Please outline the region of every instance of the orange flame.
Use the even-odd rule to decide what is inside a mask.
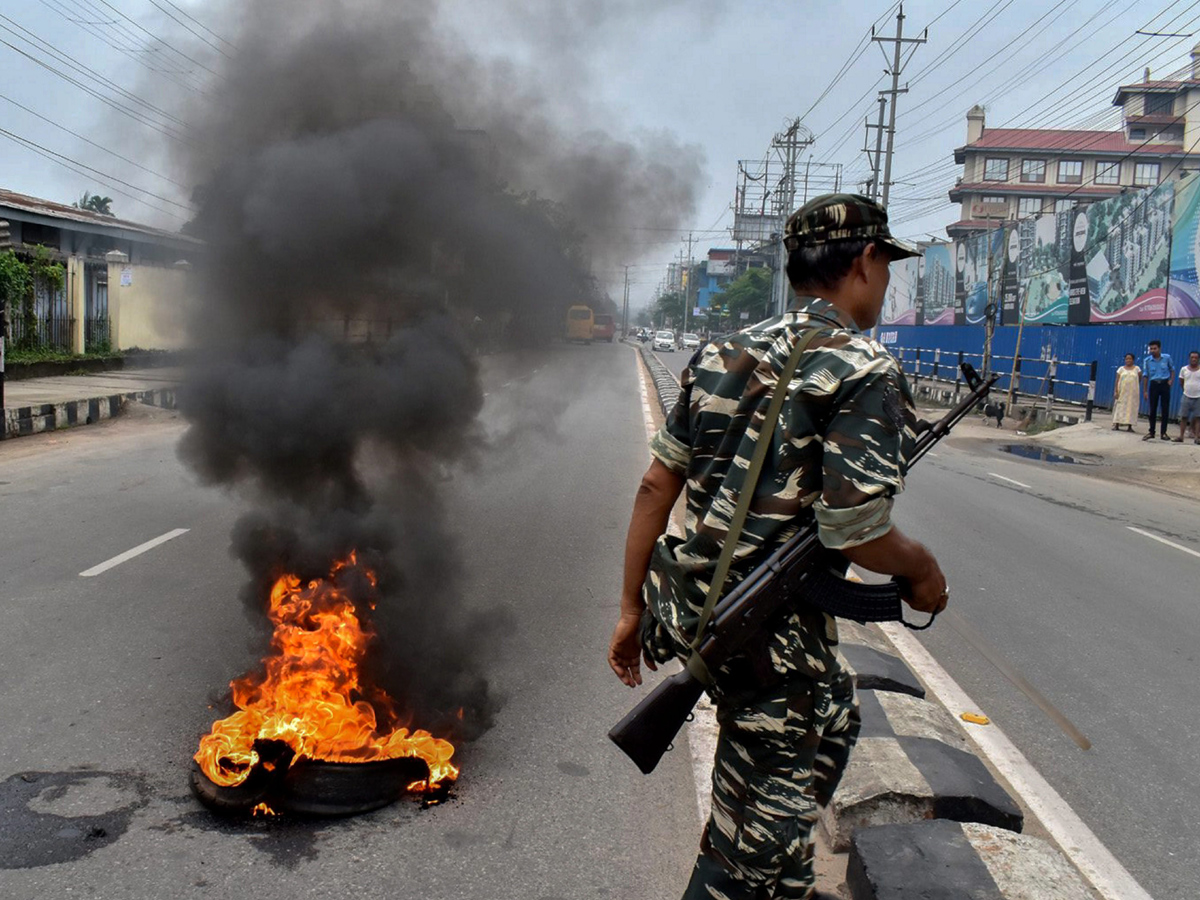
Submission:
[[[215,723],[194,757],[206,776],[216,785],[229,787],[241,784],[260,761],[253,742],[260,739],[283,741],[294,750],[293,762],[303,758],[333,762],[362,762],[416,756],[428,763],[430,779],[411,786],[415,791],[433,788],[457,778],[459,771],[451,762],[454,745],[423,730],[380,729],[379,712],[388,721],[395,720],[393,700],[384,692],[361,682],[359,668],[372,636],[357,616],[353,602],[336,581],[343,570],[357,570],[373,587],[378,583],[374,573],[359,564],[355,553],[333,566],[329,577],[304,583],[294,575],[282,575],[271,589],[268,613],[274,627],[271,654],[264,660],[265,670],[232,681],[233,700],[239,711]]]

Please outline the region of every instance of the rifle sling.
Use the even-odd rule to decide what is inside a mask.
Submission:
[[[779,377],[759,431],[759,437],[739,495],[738,500],[698,622],[695,637],[690,646],[691,652],[686,662],[686,669],[705,686],[712,686],[714,678],[698,652],[716,604],[724,589],[733,557],[755,493],[758,479],[772,442],[772,437],[787,393],[787,389],[804,352],[820,332],[820,327],[811,327],[795,345]]]

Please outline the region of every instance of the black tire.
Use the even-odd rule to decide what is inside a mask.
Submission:
[[[366,812],[383,807],[399,799],[411,784],[429,779],[429,769],[424,761],[414,756],[395,759],[358,763],[338,763],[304,760],[291,767],[284,779],[276,809],[283,812],[320,816],[341,816]]]

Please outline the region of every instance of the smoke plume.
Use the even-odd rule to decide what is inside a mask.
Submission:
[[[485,334],[491,351],[544,342],[559,331],[567,304],[602,301],[592,271],[631,259],[637,246],[631,226],[677,229],[691,215],[701,168],[700,156],[663,133],[623,134],[604,127],[603,113],[586,97],[586,66],[569,85],[494,51],[485,59],[466,53],[452,22],[472,7],[375,0],[259,0],[227,6],[220,49],[203,58],[217,74],[201,94],[184,101],[192,139],[181,155],[200,210],[189,229],[208,244],[196,272],[201,289],[190,330],[200,358],[179,400],[189,426],[179,453],[206,482],[232,488],[254,507],[234,528],[233,549],[251,573],[244,598],[261,620],[265,586],[285,570],[316,578],[353,549],[381,574],[375,665],[385,687],[420,727],[454,728],[468,736],[488,726],[495,707],[483,648],[504,630],[504,615],[466,601],[459,575],[463,553],[442,503],[445,467],[484,450],[479,344]],[[554,16],[515,57],[537,58],[538,43],[553,35],[555,68],[575,50],[582,57],[606,4],[568,2],[545,7]],[[488,10],[519,25],[529,6],[494,4]],[[627,15],[631,4],[615,3],[615,15]]]

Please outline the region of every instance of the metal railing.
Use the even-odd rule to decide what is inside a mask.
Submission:
[[[72,349],[72,340],[75,322],[74,318],[63,316],[35,316],[28,322],[21,314],[14,315],[10,308],[8,323],[7,345],[13,349],[29,347],[58,350],[69,353]]]
[[[1044,403],[1047,410],[1056,405],[1079,406],[1085,410],[1085,420],[1090,421],[1094,407],[1097,361],[1081,362],[1051,358],[991,355],[987,369],[1002,376],[996,386],[996,395],[1011,396],[1011,403]],[[914,390],[925,380],[953,386],[956,394],[963,388],[960,363],[967,362],[985,375],[984,354],[979,352],[892,346],[888,347],[912,383]]]
[[[85,331],[85,349],[89,352],[96,352],[111,348],[111,322],[106,314],[105,316],[89,317],[85,319],[84,327]]]

